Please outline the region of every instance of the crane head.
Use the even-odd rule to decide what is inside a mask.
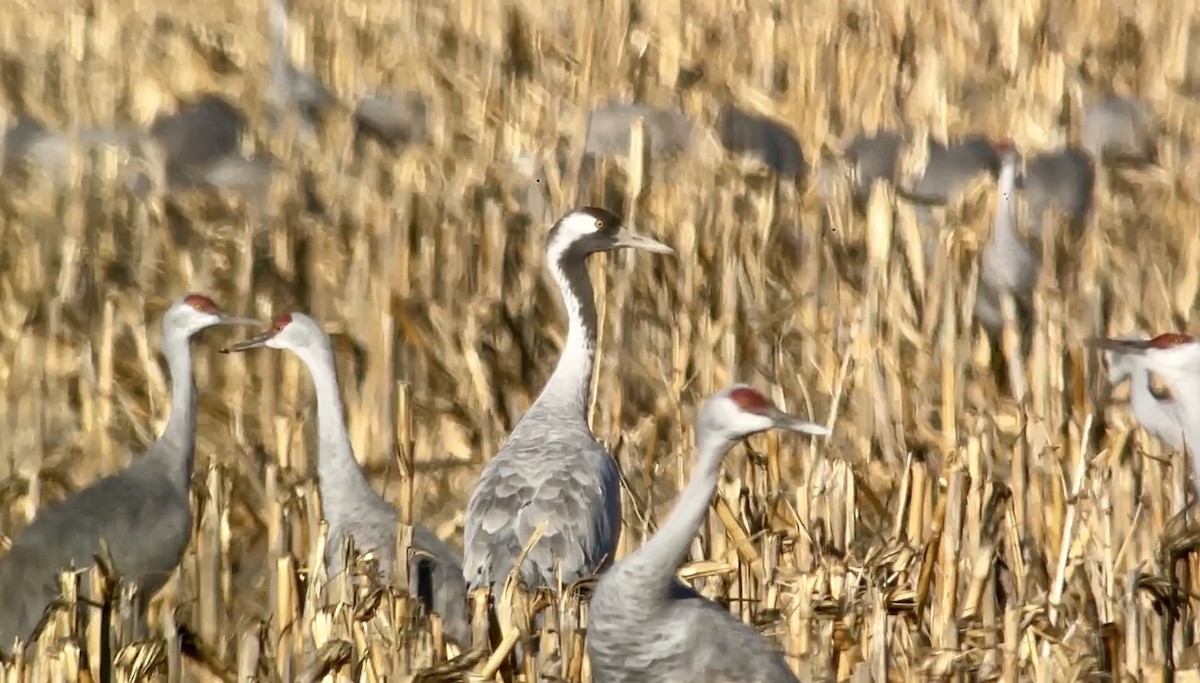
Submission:
[[[1182,382],[1193,382],[1200,373],[1200,339],[1186,333],[1164,333],[1150,339],[1104,338],[1090,340],[1090,345],[1105,350],[1109,358],[1132,355],[1138,357],[1145,368],[1159,375],[1170,385]]]
[[[1008,138],[1002,138],[991,141],[992,147],[1001,164],[1008,159],[1016,160],[1019,154],[1019,150],[1014,141]]]
[[[730,441],[736,441],[769,429],[778,428],[811,435],[826,435],[831,432],[827,427],[798,418],[779,409],[760,392],[744,384],[734,384],[722,390],[710,398],[702,409],[697,424],[697,431],[715,433]]]
[[[622,219],[611,211],[595,207],[583,207],[567,214],[558,220],[551,229],[548,237],[547,250],[552,260],[559,260],[565,257],[581,259],[593,253],[624,248],[634,248],[662,254],[674,254],[673,248],[651,238],[634,232],[624,225]]]
[[[328,336],[314,319],[302,313],[293,312],[279,315],[273,319],[268,330],[264,333],[222,349],[222,353],[239,352],[253,348],[264,347],[283,349],[301,350],[315,346],[329,348],[330,344]]]
[[[163,329],[165,334],[179,334],[189,337],[209,327],[219,325],[259,325],[257,320],[230,315],[222,310],[206,295],[198,293],[191,293],[184,296],[168,309],[163,319]]]

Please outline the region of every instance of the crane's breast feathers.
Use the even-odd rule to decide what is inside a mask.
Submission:
[[[540,529],[540,536],[527,555],[527,571],[548,583],[556,565],[560,566],[564,582],[593,572],[614,553],[620,524],[619,479],[613,459],[605,454],[605,460],[572,461],[551,463],[522,461],[492,462],[495,466],[486,469],[468,503],[463,573],[470,580],[497,581],[510,570],[523,549]]]

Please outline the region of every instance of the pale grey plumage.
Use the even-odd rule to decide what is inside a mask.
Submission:
[[[14,542],[9,552],[0,559],[0,652],[12,647],[15,637],[27,642],[47,605],[59,594],[58,573],[71,565],[80,570],[92,565],[102,538],[107,543],[118,573],[139,585],[142,614],[150,597],[166,583],[178,564],[190,538],[192,518],[188,496],[194,456],[195,424],[195,400],[189,339],[199,331],[217,324],[258,324],[253,320],[237,318],[221,313],[207,296],[191,294],[172,305],[163,317],[162,351],[167,360],[172,382],[171,412],[163,433],[140,458],[124,470],[103,479],[55,505],[44,508]]]
[[[1151,372],[1144,364],[1142,356],[1135,354],[1124,354],[1107,349],[1104,353],[1108,368],[1109,382],[1114,385],[1128,379],[1130,383],[1129,394],[1130,409],[1137,422],[1148,434],[1162,442],[1165,447],[1173,451],[1182,451],[1184,446],[1182,430],[1178,418],[1177,407],[1173,398],[1156,396],[1151,387]],[[1128,336],[1118,338],[1122,341],[1138,341],[1137,337]]]
[[[1043,220],[1045,209],[1052,209],[1069,215],[1069,227],[1072,235],[1077,237],[1085,225],[1093,204],[1095,180],[1095,169],[1092,161],[1084,151],[1071,147],[1038,153],[1029,158],[1025,165],[1025,171],[1017,178],[1017,186],[1025,201],[1025,214],[1032,236],[1040,238],[1043,231]]]
[[[984,174],[996,176],[1000,160],[994,147],[988,139],[979,135],[971,135],[953,144],[944,145],[934,140],[930,140],[928,161],[924,172],[912,189],[912,194],[929,203],[946,204],[973,179]]]
[[[1035,286],[1040,263],[1039,255],[1019,232],[1017,225],[1016,197],[1017,151],[1009,146],[1004,146],[1000,153],[1001,165],[997,191],[998,197],[992,231],[980,254],[979,285],[976,292],[975,315],[989,332],[996,334],[1003,329],[1000,301],[1002,294],[1010,294],[1018,304],[1027,301]]]
[[[72,151],[77,152],[84,161],[89,154],[104,149],[120,150],[125,156],[118,159],[136,160],[140,163],[124,163],[121,168],[120,179],[136,194],[144,196],[153,186],[152,179],[142,170],[149,157],[148,140],[143,130],[131,125],[80,127],[67,131],[49,129],[36,120],[23,114],[14,126],[5,131],[3,143],[3,173],[6,178],[23,176],[25,171],[32,171],[49,179],[55,186],[62,187],[72,182],[71,167]]]
[[[726,103],[720,108],[715,126],[718,139],[724,148],[731,153],[748,155],[758,159],[772,171],[782,176],[798,180],[803,179],[808,171],[808,165],[801,148],[794,134],[788,127],[773,119],[744,111],[734,105]]]
[[[947,204],[975,178],[985,174],[996,176],[998,169],[999,159],[992,145],[985,137],[973,134],[954,142],[945,144],[933,139],[928,140],[926,166],[921,176],[912,187],[897,187],[899,197],[915,202],[918,216],[924,224],[932,224],[932,214],[928,206]],[[858,210],[865,210],[871,187],[876,180],[882,179],[895,184],[903,137],[898,131],[884,129],[871,134],[861,134],[854,138],[846,149],[845,159],[854,172],[852,197]]]
[[[1171,412],[1175,416],[1182,439],[1182,444],[1191,460],[1193,483],[1200,490],[1200,433],[1200,340],[1190,335],[1178,333],[1166,333],[1147,340],[1126,338],[1092,340],[1092,344],[1113,353],[1116,357],[1125,356],[1134,358],[1141,369],[1158,375],[1170,391],[1173,403]]]
[[[246,116],[242,110],[223,97],[214,93],[204,93],[193,100],[182,102],[175,113],[158,115],[150,126],[150,133],[161,147],[165,157],[167,183],[176,190],[197,187],[265,192],[276,166],[266,154],[247,157],[242,154],[242,137],[248,133]]]
[[[551,229],[547,244],[547,264],[562,293],[569,320],[567,341],[554,373],[528,412],[523,416],[497,455],[486,465],[469,497],[465,519],[463,575],[470,587],[491,586],[497,593],[538,524],[545,524],[544,534],[528,555],[519,573],[527,587],[557,586],[559,569],[564,585],[590,575],[610,564],[620,531],[619,475],[614,459],[594,437],[586,417],[596,341],[597,323],[592,289],[584,261],[590,253],[623,247],[641,248],[660,253],[672,252],[664,245],[626,230],[617,216],[603,209],[583,208],[565,216]]]
[[[307,141],[315,141],[325,113],[338,102],[322,81],[314,74],[298,69],[289,57],[287,48],[290,22],[286,0],[270,0],[268,11],[268,32],[270,43],[270,79],[266,99],[269,114],[277,125],[286,120],[292,120],[296,125],[296,132]]]
[[[595,683],[647,681],[681,683],[745,681],[760,683],[789,683],[797,681],[780,652],[752,628],[732,616],[727,610],[704,598],[678,580],[676,572],[705,517],[716,488],[722,460],[731,446],[750,435],[776,427],[816,435],[829,433],[825,427],[797,419],[778,410],[757,391],[737,383],[715,394],[705,403],[696,420],[696,464],[692,477],[668,519],[644,546],[612,567],[600,578],[590,604],[587,647]]]
[[[693,142],[694,124],[688,116],[679,110],[654,106],[641,103],[624,103],[610,102],[596,107],[589,116],[585,134],[585,156],[627,156],[630,150],[631,132],[634,120],[640,117],[647,132],[650,156],[654,159],[667,159],[686,152]]]
[[[1082,145],[1097,162],[1112,164],[1126,164],[1141,165],[1155,160],[1159,124],[1154,113],[1146,103],[1139,99],[1107,93],[1085,107],[1082,118],[1081,133]]]
[[[415,92],[394,93],[378,93],[360,98],[355,113],[355,143],[360,146],[363,140],[370,138],[391,149],[397,149],[430,139],[428,106],[423,96]]]
[[[261,346],[290,350],[298,356],[308,369],[315,388],[318,418],[318,481],[324,517],[329,526],[325,561],[328,577],[332,578],[343,571],[342,546],[344,539],[351,537],[358,553],[375,553],[384,576],[389,575],[395,558],[398,511],[373,490],[354,456],[346,429],[330,339],[315,320],[301,313],[278,315],[267,332],[259,336],[230,346],[226,351],[242,351]],[[443,619],[447,638],[461,647],[470,646],[465,589],[459,555],[427,528],[414,524],[412,546],[416,550],[409,564],[410,587],[430,611],[437,612]]]
[[[852,198],[859,209],[865,209],[869,198],[870,189],[877,179],[882,179],[890,183],[895,183],[897,161],[902,141],[900,134],[892,130],[880,130],[873,134],[857,136],[846,149],[845,159],[853,170]]]

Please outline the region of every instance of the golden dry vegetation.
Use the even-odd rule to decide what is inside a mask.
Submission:
[[[248,110],[259,141],[286,162],[265,216],[233,195],[128,196],[109,157],[83,161],[66,192],[41,182],[0,187],[0,454],[0,530],[13,535],[41,506],[126,464],[165,422],[169,379],[156,354],[159,314],[180,293],[203,290],[228,309],[259,317],[303,309],[335,331],[353,446],[379,489],[409,515],[459,544],[465,492],[547,377],[565,336],[562,311],[542,263],[544,221],[521,210],[526,184],[512,161],[521,149],[550,158],[560,141],[578,158],[587,109],[613,97],[679,107],[708,126],[722,97],[790,124],[811,162],[858,130],[909,123],[941,136],[981,131],[1035,150],[1063,142],[1058,121],[1105,85],[1146,98],[1162,121],[1161,173],[1126,172],[1102,182],[1090,230],[1045,263],[1020,401],[962,312],[971,310],[973,258],[995,201],[985,186],[943,213],[954,223],[934,261],[923,264],[912,210],[878,192],[867,215],[770,182],[754,164],[716,154],[710,134],[682,161],[609,170],[624,198],[602,200],[678,251],[674,260],[625,253],[593,260],[603,327],[592,424],[620,461],[628,486],[621,553],[630,552],[663,517],[690,473],[690,418],[703,397],[737,378],[768,391],[781,405],[835,426],[827,443],[763,435],[731,455],[713,512],[687,568],[702,591],[777,640],[802,680],[905,680],[926,675],[967,680],[1154,679],[1169,668],[1200,679],[1188,594],[1200,589],[1186,518],[1186,462],[1137,432],[1120,400],[1108,408],[1101,361],[1082,344],[1091,333],[1189,329],[1200,281],[1197,133],[1195,4],[1097,2],[678,2],[385,2],[293,3],[292,58],[321,75],[344,104],[368,88],[414,89],[428,98],[432,140],[396,156],[371,145],[362,164],[352,159],[348,114],[336,111],[314,146],[266,126],[261,105],[269,62],[265,2],[3,2],[0,23],[6,94],[54,126],[146,119],[205,89],[222,93]],[[240,334],[218,328],[195,342],[200,408],[192,547],[152,613],[162,637],[117,652],[117,680],[409,680],[497,675],[496,660],[470,653],[448,663],[404,594],[347,591],[325,608],[306,572],[320,556],[311,383],[294,356],[266,351],[222,357],[215,350]],[[24,663],[34,681],[99,676],[97,626],[71,640],[70,611],[61,612]],[[587,681],[581,633],[565,633],[558,676]],[[307,170],[328,207],[324,218],[305,213],[291,178]],[[575,179],[546,177],[555,214],[574,202]],[[674,87],[680,68],[704,66],[703,81],[679,94]]]

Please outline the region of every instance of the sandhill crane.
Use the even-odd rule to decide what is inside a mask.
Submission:
[[[639,103],[625,103],[609,102],[596,107],[590,112],[585,134],[584,158],[604,156],[627,156],[630,148],[630,134],[634,120],[640,117],[648,134],[649,151],[652,158],[659,159],[671,158],[687,151],[693,142],[695,126],[690,118],[681,111]]]
[[[344,538],[352,537],[357,551],[362,553],[373,552],[378,559],[381,572],[387,577],[395,559],[398,511],[372,488],[354,456],[346,428],[330,338],[316,321],[303,313],[294,312],[276,316],[268,331],[256,337],[228,346],[223,352],[239,352],[258,347],[291,350],[306,365],[314,384],[317,402],[318,426],[318,482],[324,517],[330,526],[325,561],[329,577],[344,571],[341,548]],[[440,614],[443,619],[447,638],[461,647],[470,645],[466,608],[466,596],[459,555],[429,528],[413,525],[413,547],[420,553],[414,553],[409,565],[413,594],[421,599],[428,610]]]
[[[980,135],[972,134],[955,143],[946,145],[930,139],[928,161],[921,177],[911,189],[911,194],[926,203],[946,204],[973,179],[985,173],[995,177],[999,171],[1000,160],[998,152],[988,139]]]
[[[144,159],[148,156],[144,132],[135,126],[130,125],[77,127],[71,132],[50,129],[32,117],[22,114],[16,124],[5,131],[3,142],[3,172],[5,177],[24,175],[21,171],[30,170],[41,172],[58,188],[71,184],[70,164],[72,149],[78,149],[84,153],[104,149],[120,150],[130,158]],[[152,186],[152,181],[133,164],[125,164],[122,169],[121,178],[129,188],[139,195],[146,195]]]
[[[189,339],[203,329],[217,325],[259,325],[259,321],[224,314],[209,297],[193,292],[170,306],[162,318],[162,352],[166,359],[172,381],[170,414],[164,431],[143,456],[122,471],[102,479],[53,506],[45,507],[15,540],[9,552],[0,561],[0,649],[11,647],[16,637],[28,642],[47,605],[59,594],[58,572],[71,566],[82,569],[93,564],[93,556],[101,552],[101,540],[107,543],[115,567],[122,577],[135,582],[139,590],[139,615],[143,616],[150,598],[164,585],[177,566],[190,539],[192,521],[188,492],[193,469],[196,411]]]
[[[355,113],[355,142],[360,148],[365,139],[373,139],[391,150],[399,149],[411,144],[427,140],[430,136],[427,103],[422,95],[412,92],[380,93],[362,97],[359,101]]]
[[[737,383],[711,396],[698,414],[695,427],[696,469],[669,517],[645,545],[612,567],[600,579],[590,602],[587,646],[594,682],[601,683],[628,681],[755,681],[761,683],[793,682],[798,680],[788,668],[783,657],[754,630],[731,615],[728,610],[704,598],[678,580],[676,573],[704,519],[716,489],[722,460],[732,445],[756,433],[776,428],[814,435],[829,434],[828,428],[783,413],[755,389]]]
[[[1166,448],[1175,451],[1182,451],[1184,446],[1182,429],[1178,418],[1176,401],[1169,395],[1159,395],[1151,385],[1151,369],[1147,366],[1146,355],[1124,352],[1107,348],[1104,352],[1110,384],[1115,385],[1128,379],[1130,383],[1129,398],[1131,411],[1138,424],[1149,434],[1163,443]],[[1139,344],[1145,341],[1131,335],[1114,339],[1117,344],[1126,343]]]
[[[1090,344],[1112,353],[1112,358],[1135,358],[1137,370],[1152,372],[1161,378],[1170,392],[1173,403],[1166,406],[1172,408],[1168,413],[1176,418],[1176,434],[1182,434],[1182,442],[1192,462],[1193,481],[1200,488],[1200,416],[1200,339],[1187,334],[1166,332],[1151,339],[1092,339]],[[1168,438],[1172,438],[1171,426],[1160,417],[1159,424]]]
[[[522,549],[540,525],[544,525],[543,534],[518,570],[527,588],[556,586],[560,576],[563,586],[594,573],[611,563],[621,527],[619,476],[614,457],[594,438],[587,416],[597,334],[597,316],[585,260],[592,253],[632,247],[666,255],[674,250],[650,238],[629,231],[615,213],[588,206],[564,215],[549,232],[546,250],[547,265],[562,294],[569,322],[566,344],[552,376],[495,457],[486,464],[467,502],[464,535],[464,577],[472,589],[487,586],[498,596]]]
[[[1068,214],[1070,220],[1069,225],[1072,236],[1077,237],[1084,226],[1092,208],[1096,175],[1093,160],[1082,150],[1072,147],[1037,153],[1026,160],[1024,172],[1018,176],[1017,185],[1025,201],[1025,215],[1033,236],[1040,238],[1043,231],[1043,218],[1046,209],[1055,208]]]
[[[998,173],[999,158],[990,142],[982,136],[973,134],[946,145],[931,138],[928,142],[928,159],[922,175],[912,187],[898,188],[898,195],[916,203],[919,218],[926,224],[931,223],[932,215],[927,206],[946,204],[972,180],[985,173],[994,176]],[[897,179],[898,165],[903,137],[899,131],[883,129],[871,134],[861,134],[855,137],[846,148],[844,158],[853,172],[852,198],[857,208],[864,210],[874,180],[883,179],[894,184]]]
[[[749,113],[729,103],[721,106],[715,124],[718,140],[726,150],[732,153],[748,155],[758,159],[774,173],[797,180],[803,179],[808,172],[808,165],[801,148],[792,131],[774,119]]]
[[[890,183],[895,182],[897,161],[902,140],[900,133],[892,130],[880,130],[873,134],[857,136],[846,149],[845,159],[852,169],[852,177],[854,181],[852,188],[852,197],[857,207],[865,209],[874,180],[883,179]]]
[[[1156,154],[1158,123],[1153,111],[1140,99],[1107,93],[1085,107],[1082,115],[1081,134],[1083,148],[1090,154],[1097,163],[1141,165],[1154,162]]]
[[[995,145],[1001,161],[997,192],[997,202],[992,231],[980,252],[979,286],[977,292],[974,313],[988,331],[996,335],[1004,328],[999,301],[1002,294],[1010,294],[1018,304],[1028,298],[1036,284],[1040,261],[1037,253],[1018,231],[1016,205],[1017,150],[1006,140]]]
[[[268,33],[270,45],[270,79],[266,97],[269,112],[276,126],[289,118],[295,122],[297,133],[306,141],[315,143],[318,128],[326,112],[336,103],[336,99],[321,80],[314,74],[298,69],[288,56],[288,41],[290,25],[286,0],[270,0],[268,8]]]
[[[183,101],[176,113],[159,115],[151,124],[150,133],[161,147],[165,157],[167,183],[174,188],[204,187],[265,192],[275,165],[265,154],[246,158],[242,152],[242,137],[247,131],[247,122],[244,112],[225,98],[214,93],[204,93],[192,101]]]
[[[22,162],[44,172],[60,186],[70,182],[69,165],[71,149],[77,144],[81,151],[108,148],[120,149],[144,162],[157,161],[154,151],[161,155],[167,186],[174,190],[200,187],[264,192],[274,169],[274,163],[264,155],[245,157],[241,151],[241,137],[246,129],[245,114],[220,95],[205,93],[194,100],[182,102],[177,113],[158,115],[148,128],[131,125],[81,127],[72,132],[48,129],[30,117],[23,116],[5,133],[4,172],[6,176],[17,171]],[[124,180],[135,193],[143,195],[150,191],[152,182],[137,164],[124,170]]]

